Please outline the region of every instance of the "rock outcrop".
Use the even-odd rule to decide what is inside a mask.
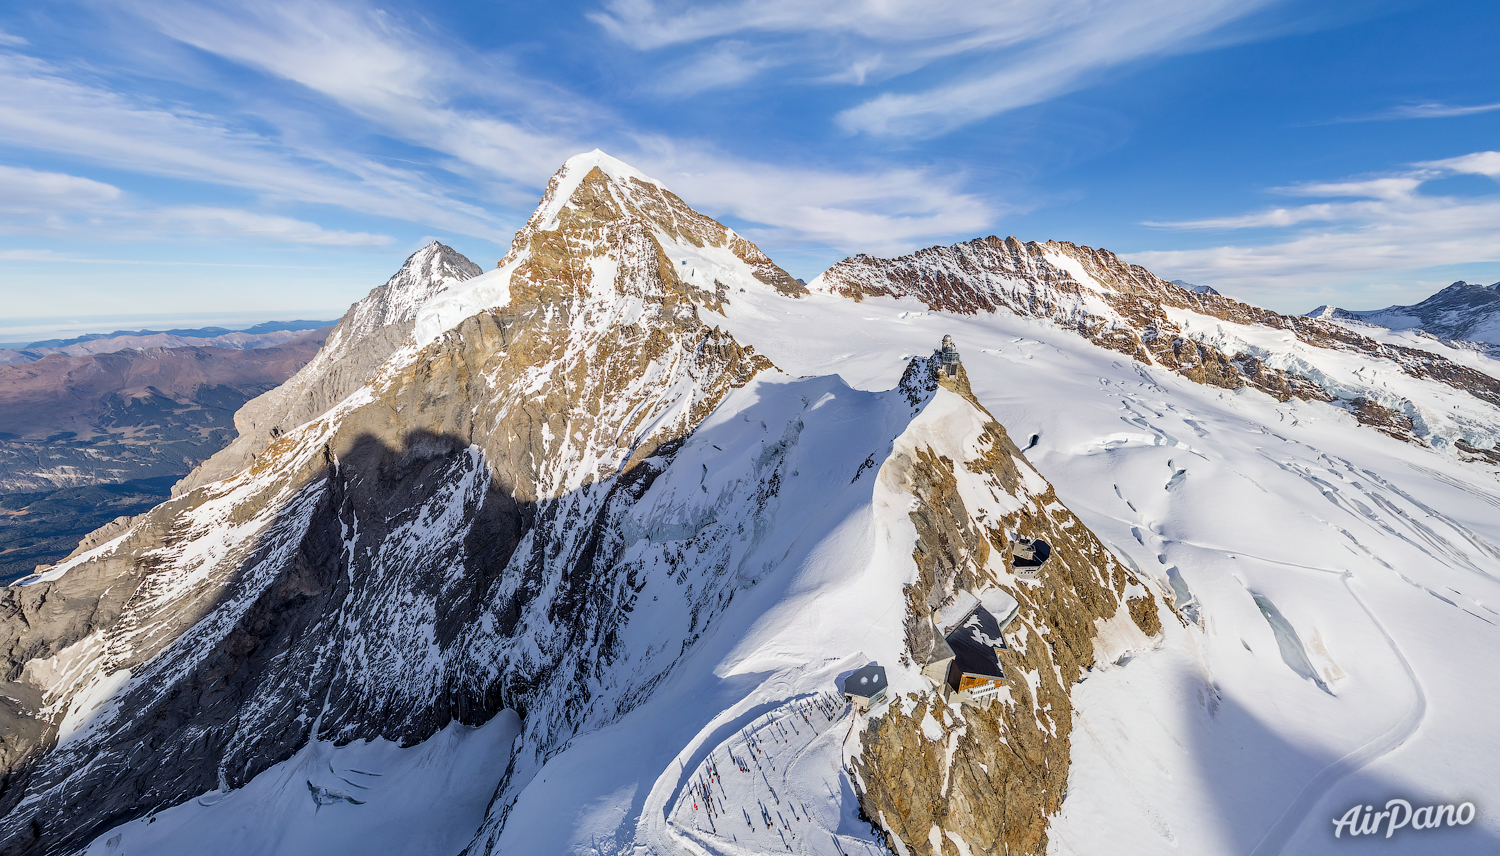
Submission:
[[[1008,689],[985,707],[948,701],[938,687],[897,700],[865,727],[854,766],[862,783],[864,811],[885,829],[896,852],[923,854],[1038,854],[1046,852],[1048,820],[1059,810],[1068,780],[1071,721],[1070,688],[1092,667],[1131,648],[1149,647],[1160,634],[1158,600],[1065,506],[971,393],[962,368],[956,378],[938,377],[936,359],[913,359],[902,387],[938,396],[902,436],[880,474],[881,483],[895,495],[912,497],[910,516],[918,537],[912,556],[919,574],[907,590],[907,653],[916,667],[926,662],[936,640],[932,615],[964,593],[998,587],[1019,602],[1017,617],[1005,632],[1009,648],[999,654]],[[1011,569],[1009,532],[1045,540],[1053,549],[1038,578],[1022,580]],[[955,423],[969,426],[962,433],[950,430]]]

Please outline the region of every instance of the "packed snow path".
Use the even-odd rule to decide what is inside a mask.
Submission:
[[[667,821],[679,844],[688,850],[708,856],[745,856],[766,853],[786,853],[848,856],[883,853],[884,848],[872,841],[869,826],[849,816],[851,788],[844,766],[844,744],[856,715],[847,703],[830,691],[793,698],[745,723],[733,736],[714,747],[693,770],[684,773],[683,786]]]

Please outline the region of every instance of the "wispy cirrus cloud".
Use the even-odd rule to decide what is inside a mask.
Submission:
[[[680,136],[672,142],[573,89],[527,75],[504,53],[478,51],[419,18],[402,16],[356,0],[268,0],[262,3],[132,0],[121,7],[156,34],[246,72],[296,88],[302,97],[220,105],[194,78],[202,69],[164,67],[155,73],[176,79],[178,101],[148,96],[81,67],[0,50],[0,143],[37,149],[116,169],[240,189],[270,208],[286,203],[323,205],[501,241],[534,203],[549,174],[569,155],[598,145],[656,175],[706,212],[735,219],[755,239],[775,245],[819,246],[840,252],[902,252],[929,241],[977,235],[1015,207],[968,191],[962,170],[902,163],[901,157],[781,159],[736,154],[719,144]],[[897,137],[932,135],[1086,85],[1101,69],[1195,47],[1202,38],[1270,0],[1070,0],[984,4],[903,0],[839,0],[826,4],[755,0],[699,5],[615,0],[589,15],[615,42],[645,51],[664,49],[675,56],[642,86],[671,98],[746,86],[773,70],[806,86],[856,87],[862,101],[833,117],[850,131]],[[334,246],[379,246],[386,236],[338,229],[209,199],[202,211],[233,212],[172,221],[166,208],[140,222],[174,233],[192,226],[268,240]],[[914,71],[924,71],[924,88],[890,89]],[[190,99],[194,86],[206,91],[203,102]]]
[[[1398,174],[1302,184],[1275,190],[1283,194],[1336,199],[1218,218],[1148,224],[1168,229],[1237,231],[1251,229],[1283,230],[1275,238],[1196,249],[1130,253],[1130,260],[1169,275],[1237,289],[1246,294],[1266,293],[1278,282],[1293,281],[1303,288],[1363,273],[1382,275],[1458,263],[1500,262],[1500,192],[1464,197],[1422,193],[1425,183],[1462,173],[1500,178],[1500,152],[1485,151],[1444,160],[1419,163]]]
[[[725,39],[716,43],[711,50],[701,51],[667,67],[656,77],[650,88],[664,95],[685,96],[707,91],[731,88],[748,82],[766,70],[784,64],[743,40]]]
[[[120,189],[112,185],[69,174],[0,165],[0,216],[24,216],[47,215],[71,211],[96,209],[100,205],[114,202],[122,196]]]
[[[233,208],[194,205],[169,207],[143,212],[142,217],[149,225],[150,234],[174,234],[190,236],[232,236],[303,245],[354,247],[384,247],[394,243],[395,239],[387,235],[328,229],[316,223],[284,216],[266,214]]]
[[[270,199],[331,205],[401,219],[415,219],[466,234],[495,236],[503,230],[497,218],[484,208],[455,199],[449,191],[416,171],[394,167],[359,153],[298,146],[295,140],[268,136],[186,107],[166,106],[107,86],[65,67],[21,54],[0,52],[0,143],[20,149],[35,149],[129,172],[243,188]]]
[[[788,166],[749,160],[690,139],[668,143],[662,136],[639,131],[587,98],[520,75],[501,58],[482,56],[433,41],[388,14],[354,3],[268,3],[249,8],[195,4],[191,15],[175,4],[137,7],[165,34],[205,51],[306,87],[377,127],[381,133],[433,152],[443,168],[500,190],[529,207],[552,172],[571,154],[598,145],[660,177],[692,203],[710,212],[762,224],[760,237],[798,243],[819,243],[842,249],[907,249],[922,238],[980,229],[994,219],[995,208],[960,190],[960,176],[904,167],[849,168],[848,164]],[[774,60],[757,55],[749,45],[729,39],[712,58],[690,57],[675,90],[678,94],[740,84]]]
[[[601,118],[588,100],[551,84],[521,75],[502,57],[480,54],[451,41],[441,44],[387,12],[358,3],[316,2],[270,2],[254,4],[157,2],[136,4],[133,8],[166,35],[204,51],[300,85],[327,98],[395,138],[453,156],[449,168],[482,169],[489,179],[518,183],[529,190],[545,180],[560,164],[555,152],[573,150],[578,131]]]
[[[389,236],[327,229],[315,223],[284,216],[218,206],[187,205],[160,207],[140,204],[128,198],[118,187],[79,176],[0,165],[0,233],[105,236],[114,241],[181,236],[226,236],[252,238],[292,244],[335,246],[387,246],[395,240]]]
[[[1399,106],[1390,111],[1391,118],[1442,118],[1464,116],[1492,112],[1500,109],[1500,102],[1476,105],[1451,105],[1439,103],[1429,103]]]
[[[1080,88],[1108,69],[1150,57],[1200,49],[1206,35],[1271,4],[1269,0],[1061,0],[1047,4],[1017,0],[984,4],[906,0],[854,0],[817,4],[770,0],[742,0],[711,4],[664,3],[651,0],[612,0],[590,18],[619,40],[642,51],[706,43],[702,54],[711,56],[726,37],[765,34],[776,38],[765,50],[778,64],[800,67],[817,80],[861,86],[883,83],[921,69],[939,68],[937,83],[881,92],[837,114],[836,121],[848,131],[895,137],[930,137]]]
[[[694,205],[718,216],[729,216],[763,225],[750,231],[753,239],[761,242],[820,244],[852,252],[899,253],[912,250],[925,238],[978,232],[1002,213],[994,204],[962,190],[963,177],[912,168],[888,168],[824,170],[740,159],[709,149],[678,144],[661,137],[639,140],[639,165]]]
[[[182,260],[128,259],[81,257],[48,250],[17,249],[0,251],[0,261],[37,262],[64,264],[84,264],[142,266],[252,268],[295,270],[309,270],[322,269],[316,266],[192,261]]]
[[[1331,120],[1330,124],[1370,122],[1412,119],[1449,118],[1482,114],[1500,110],[1500,102],[1472,105],[1449,104],[1438,102],[1424,102],[1404,104],[1369,114]]]

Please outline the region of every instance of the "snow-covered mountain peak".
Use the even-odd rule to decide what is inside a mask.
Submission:
[[[173,488],[178,495],[238,472],[277,437],[318,416],[363,386],[398,348],[408,340],[420,308],[482,273],[481,268],[452,248],[434,240],[414,252],[385,284],[376,287],[347,310],[314,358],[283,385],[258,396],[234,415],[238,437]]]
[[[1349,310],[1324,306],[1309,312],[1308,316],[1384,327],[1394,331],[1415,331],[1446,339],[1500,345],[1500,283],[1484,285],[1458,281],[1449,285],[1422,301],[1412,305],[1394,305],[1376,310]]]
[[[422,348],[465,319],[483,311],[585,298],[598,304],[625,296],[656,301],[685,299],[697,305],[718,309],[738,291],[770,289],[784,295],[803,295],[807,290],[749,241],[709,217],[699,213],[661,183],[599,150],[572,157],[551,179],[541,201],[496,270],[436,296],[418,311],[414,344]],[[622,266],[631,268],[636,274],[621,276]]]
[[[622,161],[597,149],[571,156],[549,181],[543,200],[528,222],[546,228],[555,227],[555,220],[562,207],[570,203],[579,185],[596,169],[622,189],[628,191],[633,182],[653,185],[665,191],[665,185]]]
[[[366,332],[395,323],[413,320],[422,306],[452,286],[481,274],[483,270],[467,258],[440,242],[433,240],[412,254],[398,271],[382,286],[375,289],[363,300],[354,306],[348,333]]]

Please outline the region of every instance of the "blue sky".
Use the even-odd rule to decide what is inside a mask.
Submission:
[[[1500,3],[1069,0],[982,3],[755,0],[709,3],[602,0],[577,4],[286,2],[44,2],[6,3],[0,17],[0,341],[65,330],[333,316],[388,276],[412,249],[435,236],[489,268],[534,206],[548,177],[569,155],[598,146],[665,182],[692,204],[748,235],[795,275],[809,278],[849,253],[890,254],[992,234],[1105,246],[1170,278],[1184,278],[1281,311],[1305,311],[1322,302],[1363,309],[1417,300],[1453,280],[1500,281],[1500,64],[1493,59]]]

